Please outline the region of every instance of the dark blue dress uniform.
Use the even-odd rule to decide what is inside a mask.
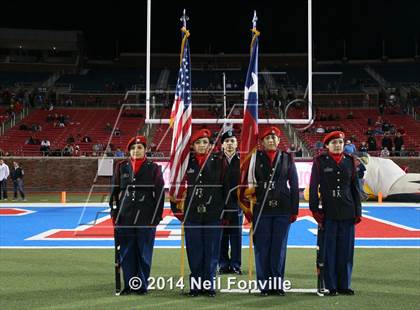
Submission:
[[[298,176],[295,164],[291,155],[285,152],[277,151],[272,165],[270,159],[265,152],[258,151],[256,155],[255,176],[257,184],[256,189],[256,203],[254,207],[253,214],[254,235],[253,236],[256,266],[257,279],[259,283],[259,288],[263,294],[271,292],[276,293],[282,293],[282,285],[285,269],[287,242],[291,216],[298,214],[299,198]]]
[[[184,221],[186,248],[190,270],[190,294],[194,296],[201,292],[206,291],[203,282],[210,283],[210,289],[206,289],[209,294],[214,294],[214,281],[216,274],[219,258],[221,235],[221,220],[224,204],[224,197],[222,165],[222,159],[220,154],[210,154],[209,157],[201,168],[194,154],[191,154],[188,165],[186,176],[188,186],[186,196],[184,203]],[[177,205],[171,202],[171,208],[174,213],[178,213]]]
[[[234,154],[230,161],[224,153],[223,155],[223,169],[225,172],[225,190],[226,196],[225,203],[225,207],[223,215],[223,219],[227,226],[223,228],[220,253],[219,268],[221,272],[228,272],[232,271],[236,273],[240,273],[241,269],[242,232],[243,215],[242,210],[238,205],[237,190],[240,174],[240,162],[238,154]],[[229,246],[231,250],[229,258]]]
[[[361,203],[359,193],[355,162],[353,156],[343,153],[342,159],[337,163],[329,153],[319,155],[314,159],[311,176],[309,206],[312,212],[320,214],[325,218],[324,222],[325,234],[324,232],[325,258],[325,287],[331,291],[345,291],[351,289],[351,278],[353,263],[355,232],[355,220],[361,217]],[[320,207],[320,200],[322,203],[322,210]],[[318,193],[318,187],[320,192],[320,199]]]
[[[129,289],[129,282],[132,277],[138,277],[143,282],[139,291],[146,292],[151,268],[156,227],[162,219],[163,208],[164,204],[164,182],[160,166],[147,159],[146,160],[135,175],[130,160],[124,160],[116,164],[112,185],[113,185],[110,202],[111,212],[111,216],[115,222],[118,240],[120,244],[120,261],[123,271],[124,277],[125,289]],[[112,209],[114,201],[116,204],[116,209]]]

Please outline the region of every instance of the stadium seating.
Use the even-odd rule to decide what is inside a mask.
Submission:
[[[144,83],[145,77],[144,70],[127,68],[121,69],[114,68],[112,69],[89,69],[81,74],[66,74],[62,76],[56,81],[56,85],[70,84],[73,91],[116,92],[123,92],[129,89],[133,89],[136,84]],[[159,74],[159,71],[151,71],[151,79],[152,83],[155,83]]]
[[[75,138],[78,133],[81,137],[89,136],[93,142],[88,143],[78,142],[74,143],[80,146],[80,152],[89,155],[92,151],[92,145],[99,141],[106,147],[111,134],[104,129],[108,122],[113,126],[117,119],[119,111],[114,109],[74,109],[60,108],[52,111],[38,110],[33,112],[5,134],[0,137],[0,148],[15,155],[30,156],[34,156],[41,155],[39,145],[28,145],[24,142],[30,137],[41,140],[47,138],[51,144],[51,150],[62,149],[66,144],[67,138],[72,134]],[[114,146],[114,149],[119,148],[124,149],[127,142],[144,124],[144,118],[140,116],[145,111],[135,109],[125,110],[116,126],[121,130],[121,135],[112,137],[111,142]],[[47,114],[69,115],[69,124],[63,128],[54,128],[53,124],[46,122]],[[25,124],[29,127],[34,124],[40,124],[42,128],[42,132],[36,132],[25,130],[19,130],[20,125]]]
[[[375,64],[371,67],[376,71],[388,82],[400,84],[401,83],[415,83],[420,84],[420,63],[390,63],[386,64]]]
[[[18,84],[26,84],[41,83],[48,79],[50,75],[50,73],[44,72],[0,72],[0,84],[4,87],[10,87],[14,86]]]
[[[359,109],[355,108],[351,109],[346,108],[326,109],[320,108],[317,115],[324,113],[327,115],[331,114],[340,116],[340,120],[332,121],[322,121],[316,120],[312,127],[315,129],[320,126],[324,128],[335,126],[341,126],[346,134],[347,138],[353,135],[357,138],[355,144],[357,149],[362,141],[367,141],[366,130],[370,127],[374,128],[375,126],[368,126],[367,119],[370,118],[375,122],[378,116],[378,112],[377,109]],[[406,150],[420,151],[420,139],[418,135],[419,129],[420,127],[418,121],[414,120],[411,116],[398,114],[387,114],[383,116],[383,120],[387,120],[397,128],[403,125],[407,135],[403,137]],[[309,149],[315,154],[316,150],[314,146],[317,141],[322,141],[324,134],[298,130],[300,137]],[[378,147],[380,150],[382,135],[375,135]],[[355,119],[347,119],[346,116],[352,111]],[[296,116],[300,115],[298,110],[292,111]],[[295,126],[297,129],[303,126]]]
[[[172,135],[172,130],[168,129],[168,125],[158,125],[160,126],[155,126],[154,131],[153,139],[154,151],[163,153],[164,156],[169,156],[170,152]],[[193,119],[211,118],[215,118],[214,113],[210,112],[206,109],[193,109]],[[202,128],[206,128],[210,130],[213,134],[223,129],[223,125],[215,124],[205,124],[207,125],[193,124],[193,132],[198,129]],[[280,145],[282,150],[286,150],[289,146],[289,142],[287,137],[283,131],[282,133]],[[264,110],[259,113],[261,118],[266,118],[267,116],[272,118],[276,117],[273,111],[269,110],[265,111]],[[241,124],[236,124],[232,126],[238,138],[238,142],[240,142],[240,134],[242,126]],[[162,111],[161,118],[168,118],[170,113],[168,109]],[[239,118],[239,119],[243,118],[242,108],[237,110],[240,112],[234,116],[235,119]],[[260,125],[259,128],[261,131],[269,125]]]

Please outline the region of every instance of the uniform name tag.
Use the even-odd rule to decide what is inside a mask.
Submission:
[[[328,167],[324,169],[324,172],[332,172],[333,170],[333,168],[329,167]]]
[[[125,173],[121,176],[125,177],[129,177],[130,176],[129,173]]]
[[[193,173],[194,173],[194,169],[191,168],[186,172],[190,174]]]

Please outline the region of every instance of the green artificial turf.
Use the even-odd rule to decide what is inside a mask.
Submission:
[[[302,293],[288,293],[286,297],[269,296],[261,297],[256,294],[230,293],[218,293],[215,299],[203,296],[195,298],[183,296],[180,289],[159,291],[155,290],[144,296],[114,296],[114,289],[113,249],[26,249],[22,250],[0,249],[0,309],[171,309],[281,309],[418,309],[420,302],[420,249],[356,249],[353,279],[353,287],[356,292],[356,296],[319,297],[314,294]],[[290,280],[293,288],[315,288],[316,283],[315,270],[315,251],[311,249],[288,249],[286,278]],[[180,249],[154,249],[152,276],[179,277]],[[243,249],[243,264],[244,274],[239,278],[247,280],[248,250]]]

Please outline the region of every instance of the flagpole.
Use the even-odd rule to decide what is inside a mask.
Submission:
[[[146,58],[146,119],[150,119],[150,73],[151,41],[151,0],[147,0],[147,37]]]
[[[249,252],[248,271],[248,283],[250,284],[252,280],[253,260],[253,221],[250,222],[249,239]],[[253,213],[253,203],[251,200],[250,206],[251,214]],[[251,285],[249,285],[249,293],[251,293]]]
[[[248,278],[249,283],[251,283],[252,279],[253,269],[253,221],[250,222],[249,239],[249,247]],[[256,32],[256,26],[258,18],[257,17],[256,10],[254,10],[254,15],[252,21],[253,29],[253,33],[252,42],[253,44],[255,34]],[[253,202],[251,199],[250,204],[250,209],[252,215],[253,213]],[[249,293],[251,293],[251,285],[249,285]],[[251,47],[251,53],[252,51],[252,45]]]
[[[181,248],[180,267],[180,274],[182,281],[182,292],[184,292],[185,284],[185,238],[184,221],[182,221],[181,224]],[[182,17],[180,18],[181,22],[182,20],[183,28],[185,28],[186,30],[188,17],[186,15],[186,11],[184,8]]]

